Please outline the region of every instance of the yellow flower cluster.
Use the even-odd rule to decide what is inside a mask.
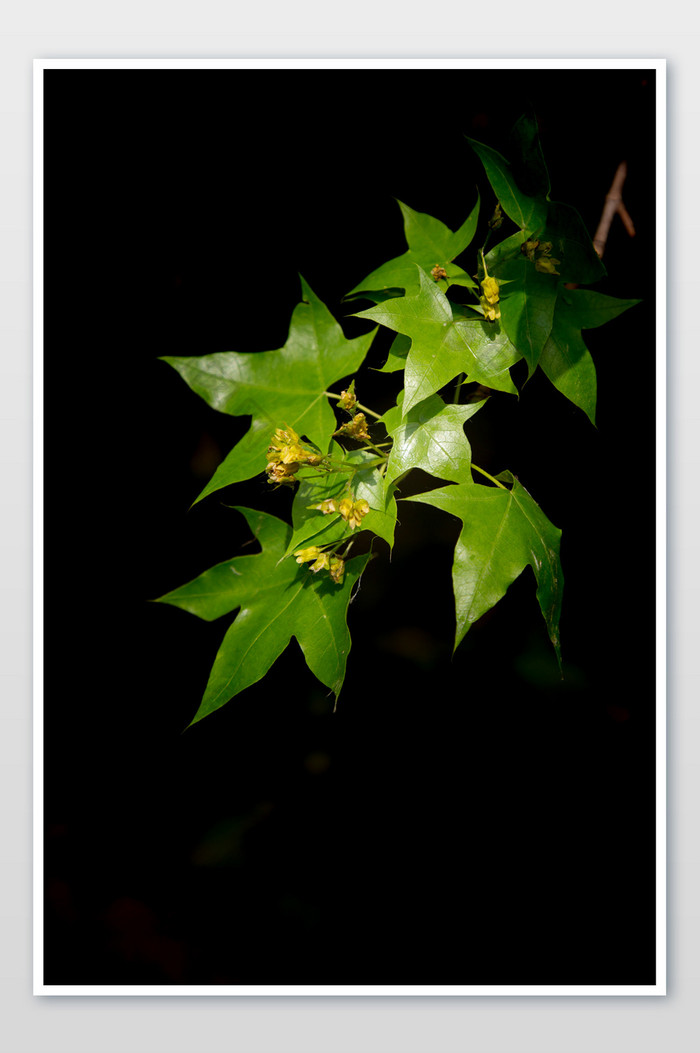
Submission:
[[[341,558],[316,546],[312,546],[305,549],[301,549],[294,553],[298,564],[311,563],[310,569],[313,573],[317,573],[321,570],[328,570],[331,579],[337,584],[342,584],[345,570],[345,561]]]
[[[295,476],[302,464],[319,465],[323,459],[320,455],[305,448],[296,432],[290,426],[276,429],[267,452],[268,463],[266,469],[270,483],[293,485],[296,480]]]
[[[354,501],[349,497],[343,499],[339,502],[338,511],[342,518],[346,520],[351,530],[353,530],[360,525],[363,518],[367,515],[370,510],[370,506],[366,500],[362,499]]]
[[[559,272],[555,269],[557,265],[560,265],[561,261],[551,256],[553,246],[551,242],[541,242],[537,239],[529,239],[522,244],[521,251],[528,260],[535,263],[535,267],[538,271],[555,275],[559,275]]]
[[[346,497],[337,501],[333,499],[327,499],[318,504],[309,507],[327,514],[339,513],[348,524],[352,531],[360,525],[363,518],[371,510],[367,501],[363,499],[355,501],[350,497]]]
[[[444,267],[438,264],[436,264],[431,271],[431,275],[436,282],[442,279],[446,279],[448,276],[446,271]]]
[[[345,435],[359,441],[370,441],[370,436],[367,427],[366,419],[364,413],[361,412],[354,415],[353,420],[344,424],[333,434],[338,435]]]
[[[482,294],[479,298],[486,319],[490,321],[496,321],[501,315],[499,304],[499,285],[498,280],[487,275],[481,283]]]
[[[353,410],[357,402],[357,397],[354,391],[354,379],[348,389],[343,390],[337,404],[339,408],[341,408],[349,412]]]

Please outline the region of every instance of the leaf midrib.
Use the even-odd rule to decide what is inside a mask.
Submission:
[[[493,544],[489,555],[488,562],[483,564],[477,580],[477,586],[472,593],[472,600],[468,608],[469,616],[465,622],[471,625],[471,613],[474,607],[475,598],[488,568],[490,572],[493,559],[500,537],[504,530],[506,521],[511,511],[513,499],[512,491],[508,491],[508,498],[500,524],[495,536]]]
[[[429,446],[435,446],[440,450],[446,460],[452,465],[457,466],[457,463],[453,457],[437,438],[431,435],[426,425],[437,418],[433,417],[424,423],[420,424],[410,441],[413,447],[417,441],[415,436],[419,436],[423,433],[422,437],[427,440]],[[399,462],[400,464],[405,463],[405,458],[410,455],[411,448],[403,454],[404,460]],[[429,449],[425,453],[425,459],[429,460]],[[400,468],[401,472],[407,469]],[[468,442],[465,435],[465,443]]]
[[[191,373],[220,380],[238,388],[245,388],[263,392],[280,394],[280,385],[270,386],[245,379],[236,379],[225,376],[222,372],[205,370],[197,366],[187,367]],[[313,387],[306,389],[289,388],[285,384],[284,395],[300,396],[315,395],[317,399],[321,397],[318,393],[318,387]]]
[[[547,564],[549,565],[551,582],[556,583],[554,591],[558,591],[558,577],[555,572],[556,565],[552,558],[550,548],[544,536],[537,525],[531,518],[522,502],[518,498],[517,494],[511,491],[512,496],[520,512],[530,525],[535,535],[544,549]]]
[[[233,671],[217,694],[210,702],[210,708],[218,708],[215,704],[221,696],[226,694],[247,656],[259,641],[263,634],[274,625],[296,599],[300,592],[304,587],[304,582],[300,582],[295,591],[285,605],[277,611],[271,619],[266,618],[260,630],[254,637],[238,660]],[[241,606],[238,618],[249,609],[254,617],[256,612],[253,608]],[[271,591],[268,587],[264,592]],[[232,630],[236,625],[234,621]],[[290,639],[293,634],[290,632]],[[259,592],[256,599],[260,596]]]

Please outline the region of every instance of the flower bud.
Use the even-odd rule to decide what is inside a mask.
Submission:
[[[284,463],[271,461],[267,465],[266,470],[269,482],[284,485],[293,485],[296,481],[295,475],[301,466],[299,462]]]
[[[521,246],[521,251],[530,261],[534,261],[535,257],[535,253],[539,245],[539,239],[528,239]]]
[[[480,296],[479,300],[483,310],[485,319],[491,321],[495,321],[501,317],[500,307],[496,304],[490,303],[485,296]]]
[[[365,415],[362,413],[357,413],[350,422],[344,424],[333,434],[338,435],[346,435],[357,440],[369,440],[370,436],[367,427]]]
[[[338,510],[343,519],[347,520],[352,513],[353,501],[351,497],[345,497],[338,503]]]
[[[337,404],[339,408],[341,408],[349,412],[353,410],[357,402],[357,398],[354,391],[354,378],[348,389],[344,389]]]
[[[544,256],[535,260],[535,267],[537,271],[549,274],[558,275],[561,273],[556,270],[556,265],[558,265],[562,262],[554,257]]]
[[[294,553],[297,563],[301,564],[316,560],[321,553],[321,549],[317,546],[312,546],[307,548],[299,550]]]
[[[363,499],[354,502],[351,498],[343,498],[338,505],[338,510],[343,519],[345,519],[352,531],[361,524],[361,519],[370,512],[370,507],[367,501]]]
[[[487,275],[481,283],[484,298],[487,300],[489,304],[496,304],[499,299],[499,287],[498,280]]]
[[[337,584],[342,584],[344,578],[345,566],[345,561],[339,557],[332,556],[330,559],[329,573],[332,580]]]
[[[337,502],[333,499],[326,499],[318,504],[307,507],[310,509],[319,510],[324,514],[331,514],[337,512]]]

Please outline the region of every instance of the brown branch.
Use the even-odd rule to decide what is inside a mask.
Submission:
[[[630,238],[635,236],[635,229],[631,218],[624,205],[622,198],[622,189],[627,173],[627,165],[624,161],[619,164],[612,184],[606,196],[604,208],[593,240],[593,244],[598,256],[602,258],[611,224],[615,215],[619,214]]]

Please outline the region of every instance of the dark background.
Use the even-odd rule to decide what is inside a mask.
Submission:
[[[654,677],[654,412],[655,148],[653,71],[47,71],[45,100],[45,600],[46,980],[48,984],[647,984],[655,982]],[[374,267],[405,249],[396,197],[457,229],[482,191],[481,241],[494,199],[464,134],[505,150],[507,131],[527,105],[535,106],[554,197],[578,207],[592,235],[619,160],[629,161],[625,200],[638,230],[632,241],[616,218],[608,239],[601,292],[645,302],[585,339],[599,370],[597,430],[538,373],[517,401],[499,395],[467,426],[475,461],[493,473],[510,467],[563,533],[564,603],[561,628],[566,679],[560,681],[528,569],[450,658],[454,628],[450,568],[459,522],[429,507],[405,504],[392,561],[381,543],[349,615],[353,647],[337,713],[293,644],[263,681],[187,732],[229,618],[210,624],[149,601],[241,550],[249,535],[241,517],[221,502],[245,504],[288,516],[289,497],[257,479],[188,507],[248,424],[209,409],[158,356],[282,347],[303,276],[339,318],[368,304],[341,305],[342,296]],[[381,412],[393,403],[399,379],[362,370],[359,395]],[[367,365],[382,365],[391,337],[383,332],[375,341]],[[346,319],[346,336],[368,331],[366,321]]]

